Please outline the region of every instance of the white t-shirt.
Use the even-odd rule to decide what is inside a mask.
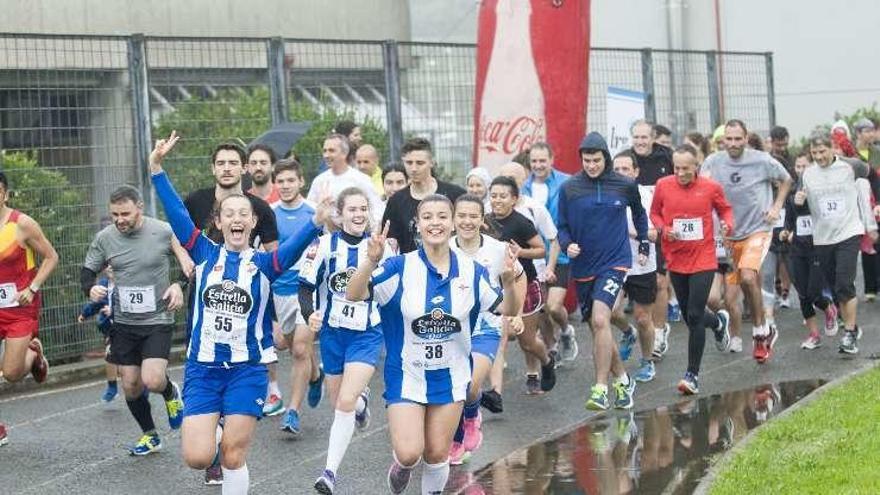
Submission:
[[[536,200],[539,204],[546,205],[549,193],[549,189],[546,183],[533,182],[531,188],[531,197]]]
[[[549,212],[542,202],[540,204],[535,198],[528,196],[521,196],[519,201],[515,208],[516,211],[524,216],[534,224],[538,232],[545,241],[551,241],[558,238],[558,230]],[[535,259],[533,261],[539,280],[543,280],[547,255],[545,258]]]
[[[321,199],[321,194],[325,187],[329,187],[330,193],[335,200],[341,191],[350,187],[358,187],[364,192],[369,202],[373,225],[377,225],[381,220],[384,209],[381,199],[376,193],[370,178],[350,165],[347,170],[341,174],[336,175],[331,168],[323,172],[315,178],[310,188],[306,200],[318,205]],[[336,216],[336,211],[334,207],[334,220]]]
[[[654,243],[650,243],[648,259],[645,265],[638,264],[639,251],[638,253],[639,242],[631,236],[629,240],[632,254],[632,266],[626,276],[632,276],[643,275],[657,271],[657,260]],[[638,185],[642,205],[645,210],[649,212],[652,204],[654,191],[654,186],[648,186]],[[627,208],[628,229],[630,233],[635,233],[635,228],[631,210]],[[653,228],[649,217],[648,222],[648,228]]]

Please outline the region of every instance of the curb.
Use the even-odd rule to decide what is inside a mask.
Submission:
[[[55,387],[74,383],[103,378],[105,361],[103,358],[95,358],[73,363],[51,367],[46,382],[39,384],[35,382],[30,374],[24,379],[18,382],[10,382],[0,378],[0,395],[4,395],[31,392],[49,387]],[[169,357],[169,364],[178,364],[184,361],[186,348],[182,346],[176,346],[171,349]]]
[[[823,396],[827,391],[832,390],[858,376],[880,367],[877,363],[869,363],[827,383],[780,413],[767,422],[750,431],[743,439],[715,460],[692,493],[696,495],[708,495],[712,486],[723,468],[727,467],[735,455],[747,448],[757,434],[769,425],[811,404]]]

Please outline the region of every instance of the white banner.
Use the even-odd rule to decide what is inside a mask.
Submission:
[[[630,127],[636,121],[644,118],[645,93],[609,86],[607,90],[606,112],[607,132],[607,140],[612,157],[619,152],[631,147]]]

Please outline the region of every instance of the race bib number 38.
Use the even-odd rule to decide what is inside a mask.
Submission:
[[[119,287],[119,293],[120,305],[122,312],[131,314],[150,313],[156,311],[156,303],[154,287]]]
[[[687,241],[703,240],[703,227],[702,218],[685,218],[683,219],[673,219],[673,232],[675,233],[678,240]]]
[[[2,308],[18,306],[17,297],[17,291],[15,283],[5,283],[0,285],[0,308]]]

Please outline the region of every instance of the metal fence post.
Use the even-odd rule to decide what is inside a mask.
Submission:
[[[708,87],[709,105],[711,130],[721,124],[722,115],[719,86],[717,58],[717,52],[710,51],[706,53],[706,66]]]
[[[766,73],[767,89],[769,128],[773,128],[776,124],[775,93],[774,82],[773,57],[772,51],[765,53]]]
[[[386,102],[386,110],[387,130],[389,138],[389,153],[392,160],[396,160],[400,155],[403,141],[400,78],[400,68],[398,48],[398,43],[393,40],[384,40],[383,45],[383,59]]]
[[[655,92],[654,87],[654,75],[652,51],[650,48],[641,49],[642,81],[643,92],[645,93],[645,118],[650,122],[656,122],[656,117]]]
[[[272,126],[277,125],[288,121],[289,115],[287,88],[287,76],[284,64],[284,40],[280,37],[275,37],[267,40],[267,51],[268,83],[270,95],[270,113]]]
[[[150,182],[148,163],[152,140],[151,129],[152,124],[150,110],[150,100],[147,61],[146,44],[143,34],[138,33],[130,37],[127,44],[129,77],[132,93],[132,108],[135,157],[134,162],[138,168],[137,174],[139,188],[145,200],[148,213],[152,216],[156,216],[156,202],[155,193]]]

